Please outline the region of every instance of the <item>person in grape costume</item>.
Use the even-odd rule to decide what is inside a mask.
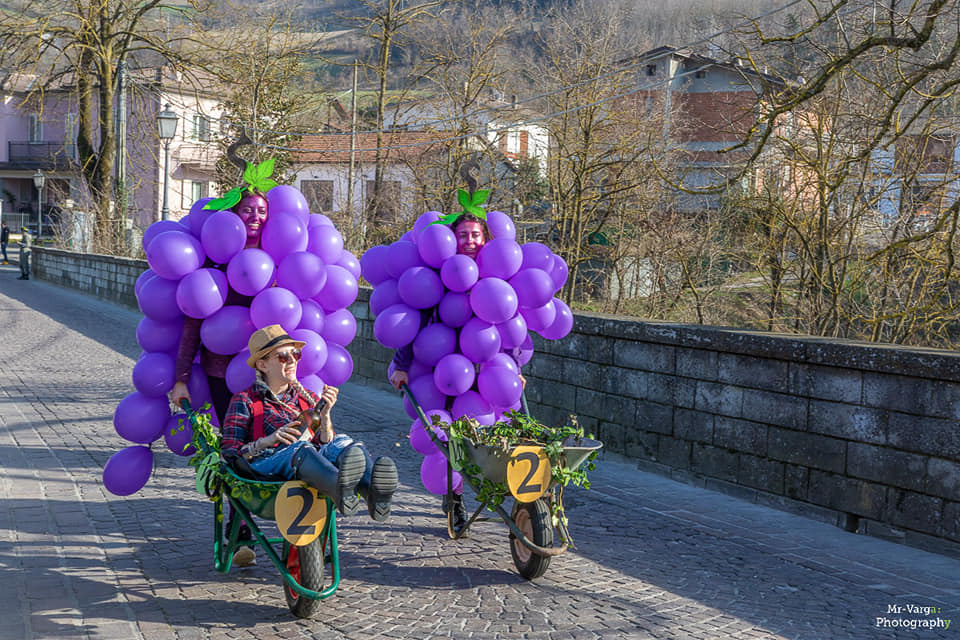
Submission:
[[[325,384],[322,394],[318,395],[303,387],[297,379],[297,366],[304,343],[294,339],[279,325],[270,325],[254,332],[248,343],[250,355],[246,363],[256,371],[256,380],[251,387],[233,396],[225,418],[221,448],[225,454],[242,456],[256,473],[302,480],[333,500],[341,514],[352,515],[359,509],[358,493],[367,503],[369,516],[380,523],[389,517],[392,497],[397,488],[398,478],[395,463],[388,457],[379,457],[374,461],[363,445],[345,433],[335,433],[330,413],[339,396],[337,388]],[[314,409],[319,419],[319,428],[310,440],[301,440],[302,411]]]
[[[227,408],[232,396],[226,382],[226,370],[233,356],[216,354],[201,344],[202,319],[186,317],[179,344],[175,366],[175,382],[170,399],[178,407],[183,399],[191,401],[188,385],[193,361],[199,351],[201,364],[209,385],[213,407],[219,423],[223,426]],[[235,212],[246,228],[246,243],[244,248],[259,248],[261,231],[268,217],[268,202],[263,193],[250,186],[247,192],[231,210]],[[234,305],[250,307],[253,297],[243,295],[230,288],[224,305]],[[208,258],[204,266],[225,270],[225,265],[218,265]]]
[[[458,254],[467,256],[475,260],[480,250],[485,244],[490,235],[489,229],[483,219],[471,213],[462,213],[450,224],[456,238]],[[411,343],[397,350],[392,361],[394,371],[389,376],[390,383],[398,390],[409,381],[409,368],[414,359],[413,345]],[[462,484],[454,488],[452,504],[448,504],[447,494],[443,495],[442,512],[446,515],[452,508],[454,516],[454,529],[458,534],[468,521],[462,495]],[[438,321],[438,311],[436,307],[421,312],[421,328]],[[520,366],[519,347],[505,352]],[[525,385],[525,378],[520,374],[521,383]]]

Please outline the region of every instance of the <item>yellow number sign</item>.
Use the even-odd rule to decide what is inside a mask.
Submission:
[[[533,502],[545,493],[549,486],[551,475],[549,460],[542,447],[523,445],[515,448],[508,463],[507,474],[507,482],[512,495],[520,502]]]
[[[281,534],[287,541],[296,546],[303,546],[309,544],[319,536],[326,522],[327,516],[326,500],[318,495],[317,491],[301,481],[288,481],[282,485],[275,503],[275,518]]]

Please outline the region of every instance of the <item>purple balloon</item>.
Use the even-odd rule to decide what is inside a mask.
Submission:
[[[326,324],[326,315],[321,306],[316,301],[307,299],[308,300],[301,300],[302,313],[300,322],[297,328],[308,329],[322,335]]]
[[[494,238],[486,243],[481,249],[476,258],[480,277],[498,277],[506,280],[512,277],[520,268],[523,257],[521,248],[514,240],[506,238]]]
[[[193,363],[191,367],[187,386],[190,397],[194,407],[198,409],[207,403],[211,401],[212,396],[210,391],[207,376],[202,367],[199,363]],[[212,418],[215,425],[217,422],[215,413]]]
[[[519,365],[522,366],[528,363],[532,357],[534,350],[532,338],[528,335],[524,342],[520,345],[519,360]]]
[[[404,304],[400,303],[389,307],[379,314],[374,323],[374,336],[379,343],[387,348],[398,349],[412,342],[420,330],[420,323],[421,319],[420,312]]]
[[[205,254],[199,242],[186,231],[166,231],[157,235],[150,243],[146,251],[147,260],[154,272],[164,278],[176,281],[191,272],[201,267],[205,259]]]
[[[135,283],[135,295],[139,296],[141,289],[146,282],[154,278],[159,277],[152,270],[148,268],[142,272],[138,277]]]
[[[172,389],[174,382],[174,359],[167,353],[156,352],[154,353],[145,353],[134,366],[132,374],[132,380],[136,389],[146,396],[166,398],[166,394]]]
[[[553,322],[556,317],[556,309],[554,305],[554,299],[552,299],[541,307],[535,308],[521,308],[520,313],[527,322],[528,329],[535,331],[539,333]]]
[[[518,303],[517,294],[509,283],[502,279],[494,277],[486,277],[480,279],[472,289],[469,295],[471,308],[477,317],[487,322],[495,324],[505,322],[511,318],[517,313]]]
[[[308,229],[317,226],[322,225],[335,226],[331,219],[327,216],[323,214],[317,213],[311,213],[308,218]]]
[[[327,277],[327,269],[320,257],[306,251],[298,251],[290,254],[279,263],[277,270],[277,285],[291,291],[300,299],[310,298],[318,294],[325,284]]]
[[[348,251],[343,251],[341,257],[335,264],[344,268],[352,274],[354,278],[359,279],[362,271],[360,263],[354,254]]]
[[[235,305],[227,305],[203,321],[201,325],[201,339],[203,343],[210,351],[222,355],[233,355],[247,347],[248,339],[256,329],[250,317],[250,310],[246,307]]]
[[[321,305],[325,311],[330,312],[347,307],[356,300],[359,289],[357,279],[345,268],[331,264],[327,269],[327,279],[322,290],[314,297]]]
[[[468,295],[464,293],[454,292],[451,291],[445,294],[438,307],[439,316],[443,323],[450,327],[456,328],[464,325],[473,316],[473,312],[471,308]]]
[[[349,379],[353,370],[353,363],[352,358],[349,353],[344,347],[334,344],[327,344],[328,356],[326,362],[321,370],[317,374],[325,383],[331,386],[339,387]]]
[[[210,259],[219,264],[226,264],[238,253],[245,248],[247,237],[247,229],[240,217],[231,211],[218,211],[209,216],[203,224],[200,235],[202,245]]]
[[[483,364],[481,370],[492,367],[503,367],[509,369],[513,372],[519,374],[519,366],[510,355],[502,352],[497,354],[492,358]]]
[[[409,432],[409,441],[414,450],[424,455],[429,455],[440,451],[428,433],[427,429],[423,425],[418,417],[412,423]],[[426,416],[431,422],[429,427],[436,435],[439,440],[446,442],[448,439],[447,433],[440,428],[432,424],[432,416],[438,417],[441,422],[448,424],[452,422],[450,414],[444,410],[438,409],[426,412]]]
[[[481,396],[496,410],[506,410],[520,400],[522,392],[522,386],[519,376],[507,367],[492,366],[483,368],[477,377],[478,388]]]
[[[227,276],[218,269],[210,268],[203,268],[186,275],[177,286],[176,299],[179,308],[189,317],[202,319],[208,317],[220,309],[224,305],[229,290]]]
[[[413,352],[415,357],[429,366],[434,366],[445,356],[454,352],[457,342],[457,338],[455,330],[441,323],[434,323],[420,330],[413,343]]]
[[[371,312],[375,316],[379,315],[382,311],[388,307],[402,302],[398,289],[398,281],[394,279],[387,279],[376,285],[369,299],[369,305]]]
[[[321,395],[324,389],[325,385],[324,381],[316,374],[305,376],[299,380],[302,386],[318,395]]]
[[[288,333],[298,326],[302,313],[302,308],[299,300],[295,294],[289,290],[281,287],[271,287],[256,295],[251,303],[250,310],[250,318],[256,328],[261,328],[275,324],[281,325]]]
[[[309,238],[307,248],[310,252],[322,259],[324,263],[330,265],[335,264],[342,258],[344,243],[343,238],[339,231],[334,227],[329,225],[317,225],[309,230]]]
[[[443,357],[437,363],[433,375],[435,384],[442,393],[451,396],[459,396],[471,388],[475,379],[475,371],[474,364],[465,356],[456,353],[452,353]]]
[[[120,401],[114,414],[113,421],[116,432],[126,440],[140,444],[149,444],[158,438],[166,421],[170,414],[168,398],[164,397],[148,396],[136,390]]]
[[[203,223],[216,211],[203,208],[215,198],[211,197],[204,197],[194,202],[187,216],[181,218],[180,223],[188,228],[194,237],[201,238]]]
[[[262,230],[261,239],[261,247],[279,264],[286,256],[297,251],[304,251],[307,247],[308,237],[305,224],[296,214],[280,212],[276,213],[271,212]]]
[[[432,367],[414,358],[407,372],[410,380],[416,379],[425,376],[432,375]]]
[[[439,268],[449,258],[455,255],[457,251],[457,241],[453,232],[448,226],[440,224],[433,224],[425,228],[417,237],[417,245],[420,256],[429,267]]]
[[[387,266],[389,259],[389,248],[384,245],[378,245],[367,250],[360,258],[360,262],[362,277],[369,283],[374,286],[378,285],[382,282],[392,277],[389,272]]]
[[[160,277],[155,277],[145,281],[137,297],[139,308],[144,315],[159,322],[174,321],[182,317],[181,312],[176,301],[177,282]]]
[[[522,245],[522,249],[523,259],[521,269],[535,268],[550,272],[549,271],[553,263],[553,252],[545,245],[538,242],[530,242]]]
[[[457,491],[462,487],[463,479],[459,472],[453,471],[448,483],[447,470],[447,459],[441,451],[437,453],[425,456],[421,464],[420,476],[424,487],[430,492],[436,495],[444,495],[448,493],[448,484],[451,485],[453,491]]]
[[[118,496],[125,496],[133,494],[144,486],[152,473],[153,465],[153,454],[149,447],[134,445],[120,450],[113,454],[104,466],[103,475],[104,487],[111,493]]]
[[[415,222],[411,231],[413,238],[419,242],[419,238],[421,234],[426,228],[431,227],[444,226],[442,225],[432,225],[432,223],[439,220],[443,217],[441,213],[434,211],[427,211],[419,216]]]
[[[196,452],[196,448],[192,444],[192,438],[193,430],[190,422],[183,413],[176,413],[170,417],[164,427],[164,439],[167,446],[170,451],[180,456],[191,456]]]
[[[246,296],[255,296],[273,283],[276,269],[274,260],[267,252],[257,248],[248,248],[243,250],[231,259],[227,268],[227,276],[230,286],[239,293]]]
[[[569,334],[572,329],[574,321],[573,313],[565,302],[559,299],[555,298],[553,302],[556,312],[556,316],[553,322],[548,326],[539,332],[541,336],[547,339],[554,340],[560,339]]]
[[[479,277],[479,272],[477,264],[473,258],[462,254],[458,254],[451,257],[444,262],[440,271],[443,284],[451,291],[462,292],[466,291],[476,283]]]
[[[315,374],[325,365],[328,355],[328,345],[320,335],[312,331],[305,329],[297,329],[289,333],[297,341],[305,342],[305,346],[301,348],[301,358],[297,365],[297,377]]]
[[[278,212],[305,216],[309,215],[309,205],[306,199],[299,189],[290,185],[277,185],[269,190],[266,195],[271,216]]]
[[[438,274],[431,268],[424,266],[415,266],[407,269],[398,280],[398,292],[402,301],[413,308],[424,309],[436,306],[444,296],[444,286]]]
[[[490,404],[485,400],[481,396],[478,392],[470,390],[455,398],[450,412],[454,420],[464,417],[470,417],[475,419],[484,424],[493,424],[495,413]]]
[[[326,316],[324,329],[320,333],[322,338],[329,343],[333,343],[343,346],[347,346],[353,340],[356,335],[357,329],[356,319],[349,309],[344,308],[330,313]]]
[[[528,330],[526,322],[522,315],[518,313],[505,322],[498,324],[497,329],[501,337],[501,348],[506,349],[512,349],[520,346],[528,335]]]
[[[230,361],[226,369],[225,377],[225,381],[228,388],[234,394],[248,389],[256,381],[256,371],[247,364],[250,353],[248,349],[243,349],[234,356]]]
[[[189,228],[187,228],[178,221],[170,220],[163,220],[155,222],[148,226],[143,235],[141,245],[145,252],[152,240],[160,234],[168,231],[189,232]]]
[[[183,318],[181,316],[174,320],[166,321],[158,321],[146,316],[137,325],[136,336],[139,346],[146,352],[166,352],[174,350],[178,347],[183,327]]]
[[[515,240],[516,236],[516,231],[514,223],[506,213],[498,211],[491,211],[487,213],[486,223],[492,238],[500,238],[504,239]]]
[[[499,350],[501,345],[500,336],[495,326],[479,318],[472,318],[462,327],[459,339],[461,353],[476,363],[482,363],[493,357]]]
[[[413,242],[405,240],[399,240],[389,245],[388,250],[387,259],[385,265],[387,271],[391,277],[399,279],[408,268],[416,266],[424,266],[424,263],[420,257],[417,247]]]
[[[434,409],[441,409],[445,408],[447,401],[447,396],[438,388],[434,382],[433,375],[428,374],[415,378],[411,378],[408,386],[421,408],[425,412]],[[406,412],[411,418],[417,417],[416,412],[407,395],[404,395],[403,405]]]
[[[549,272],[555,287],[555,291],[562,289],[567,280],[569,271],[565,262],[560,256],[554,255],[551,268]]]
[[[526,268],[518,272],[509,282],[516,292],[520,307],[533,308],[541,307],[551,299],[555,291],[554,281],[546,271],[536,268]]]

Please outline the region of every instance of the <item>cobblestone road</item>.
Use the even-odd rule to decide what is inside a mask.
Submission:
[[[276,571],[262,555],[259,566],[218,574],[212,567],[211,504],[193,491],[193,473],[184,459],[157,447],[155,472],[145,488],[127,499],[111,496],[102,487],[101,466],[125,443],[113,432],[112,415],[117,402],[132,390],[131,371],[139,350],[134,337],[139,314],[36,281],[16,281],[14,267],[1,267],[0,280],[0,593],[7,604],[0,616],[0,638],[148,639],[266,638],[793,638],[956,638],[960,619],[947,630],[878,628],[878,617],[922,624],[960,617],[960,561],[873,539],[638,471],[625,461],[606,456],[593,476],[593,490],[568,492],[566,502],[577,549],[554,560],[544,577],[531,584],[516,575],[509,551],[506,527],[498,520],[477,524],[470,540],[447,540],[437,500],[419,485],[418,459],[404,439],[409,426],[395,393],[346,384],[337,408],[338,424],[362,437],[374,452],[396,455],[402,482],[391,521],[384,527],[360,515],[340,521],[342,580],[338,594],[325,601],[320,619],[301,621],[288,614]],[[907,605],[935,608],[925,613],[907,613]],[[887,613],[894,606],[904,607],[900,615]]]

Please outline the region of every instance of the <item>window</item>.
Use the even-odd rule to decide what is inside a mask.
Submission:
[[[646,74],[649,78],[656,75],[657,67],[655,64],[648,64],[645,69]]]
[[[190,184],[191,190],[190,192],[191,196],[191,204],[203,198],[207,197],[208,193],[208,182],[194,181]]]
[[[333,211],[333,180],[301,180],[300,189],[307,200],[311,212],[317,213]]]
[[[508,131],[506,138],[506,153],[518,154],[521,150],[521,132],[517,131]]]
[[[379,205],[375,208],[377,213],[376,220],[386,222],[396,222],[399,208],[401,191],[401,181],[394,181],[384,180],[382,186]],[[369,179],[365,185],[366,195],[365,199],[368,209],[374,208],[375,181]]]
[[[28,141],[31,143],[39,143],[43,141],[42,130],[42,123],[39,114],[33,113],[29,115],[29,122]]]
[[[77,135],[77,118],[78,114],[75,112],[68,112],[65,117],[65,141],[67,144],[71,144],[75,143]]]
[[[210,134],[211,124],[210,119],[205,116],[198,114],[194,114],[192,124],[193,126],[191,134],[192,139],[199,141],[206,142],[210,141],[211,137]]]

